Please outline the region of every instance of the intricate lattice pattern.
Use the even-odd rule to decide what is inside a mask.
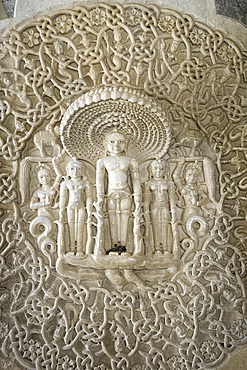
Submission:
[[[5,33],[0,44],[0,131],[1,169],[0,180],[1,220],[0,243],[2,254],[0,261],[0,294],[1,308],[0,338],[3,354],[24,369],[201,369],[217,367],[236,350],[247,343],[246,291],[246,257],[247,161],[246,98],[247,57],[234,42],[221,33],[176,12],[152,6],[99,4],[88,7],[78,6],[48,14]],[[192,135],[200,141],[202,136],[208,138],[219,176],[217,192],[221,211],[209,238],[204,241],[201,250],[195,251],[189,246],[183,255],[181,272],[171,278],[166,276],[155,283],[147,281],[149,288],[146,292],[130,284],[117,290],[100,272],[85,272],[85,279],[62,278],[55,270],[56,254],[56,243],[47,245],[43,252],[37,247],[37,241],[29,232],[28,205],[21,205],[19,174],[25,158],[36,164],[44,157],[38,158],[34,145],[45,140],[59,147],[61,119],[67,108],[80,96],[91,89],[114,85],[142,91],[159,101],[171,123],[173,142],[186,146]],[[109,113],[113,103],[109,103],[106,113],[102,113],[103,119],[112,124]],[[34,180],[32,175],[27,181],[30,189],[34,189]],[[101,149],[95,138],[94,143],[99,154]],[[95,127],[99,130],[101,121],[97,118]],[[146,115],[144,106],[138,118]],[[133,111],[131,102],[128,108]],[[52,257],[49,251],[52,245]]]

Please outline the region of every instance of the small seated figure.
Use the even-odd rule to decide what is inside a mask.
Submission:
[[[138,164],[136,160],[126,155],[127,143],[126,135],[117,131],[106,134],[105,141],[106,156],[97,160],[96,175],[97,205],[98,215],[102,213],[105,205],[109,219],[111,243],[109,249],[119,245],[125,247],[127,243],[127,235],[129,231],[129,220],[132,209],[132,205],[134,205],[134,248],[133,255],[139,255],[143,254],[139,220],[141,204],[141,188],[139,174]],[[104,254],[103,247],[97,249],[96,254]],[[103,226],[98,223],[98,236]]]
[[[47,164],[38,165],[36,170],[38,179],[40,186],[37,190],[35,190],[32,196],[30,204],[30,209],[38,211],[38,216],[45,216],[54,221],[54,216],[52,208],[54,204],[57,188],[56,183],[53,184],[52,176],[51,175],[52,171],[51,167]]]
[[[60,221],[64,228],[65,222],[65,217],[67,214],[67,218],[69,233],[69,255],[73,255],[82,256],[85,252],[87,254],[91,253],[93,239],[91,226],[92,210],[92,186],[90,182],[83,179],[83,173],[84,167],[83,163],[77,160],[71,160],[66,167],[67,173],[67,179],[61,184],[60,191]],[[87,224],[87,234],[86,232],[85,224]],[[87,243],[85,242],[87,238]]]
[[[151,162],[149,169],[149,180],[144,185],[144,215],[146,223],[146,233],[147,253],[153,252],[157,254],[170,252],[174,249],[178,248],[176,225],[177,218],[176,211],[176,204],[174,184],[169,179],[169,165],[164,159],[158,159]],[[154,247],[151,247],[152,242],[151,241],[150,229],[151,227]]]

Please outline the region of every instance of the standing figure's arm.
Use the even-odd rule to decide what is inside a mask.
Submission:
[[[152,198],[152,193],[150,187],[150,183],[148,180],[144,185],[144,190],[143,194],[144,198],[144,210],[145,230],[146,250],[146,254],[150,255],[154,253],[153,236],[153,230],[151,220],[152,222],[151,216],[151,212],[150,205]]]
[[[58,233],[58,254],[61,255],[66,253],[65,231],[65,216],[66,208],[68,204],[68,198],[69,196],[68,191],[69,193],[68,186],[68,182],[65,180],[60,186],[60,191],[59,212]]]
[[[68,194],[67,181],[65,181],[61,184],[60,189],[60,199],[59,216],[59,220],[62,222],[66,221],[65,220],[65,210],[68,203]]]
[[[148,224],[151,222],[150,213],[150,208],[151,196],[151,192],[149,182],[148,180],[144,185],[144,215],[145,219]]]
[[[86,195],[86,208],[87,212],[88,220],[91,220],[92,214],[93,198],[93,188],[90,182],[87,182],[86,187],[86,191],[85,189]]]
[[[52,161],[53,167],[56,173],[56,178],[54,183],[53,186],[55,190],[58,190],[60,182],[61,182],[62,176],[62,171],[60,165],[61,161],[65,158],[65,151],[62,151],[62,153],[52,159]]]
[[[169,185],[168,189],[169,199],[171,215],[171,223],[174,224],[178,220],[177,215],[176,197],[175,189],[174,184],[172,181],[169,181]]]
[[[86,196],[86,201],[87,221],[87,237],[86,250],[86,254],[90,254],[93,253],[93,237],[92,222],[92,218],[93,198],[93,188],[91,183],[87,181],[86,186],[85,194]]]
[[[198,206],[202,206],[206,204],[210,201],[209,198],[208,194],[207,193],[203,188],[203,187],[199,185],[198,188],[198,200],[197,204]]]
[[[178,224],[177,208],[176,203],[176,196],[174,183],[171,181],[170,180],[168,190],[170,207],[171,215],[171,226],[173,237],[173,253],[175,257],[179,257],[180,256],[179,243],[179,235],[177,226]]]
[[[173,174],[173,178],[179,190],[183,187],[183,180],[181,176],[185,160],[183,157],[178,160],[178,162],[177,167],[175,169]]]
[[[99,209],[102,209],[103,207],[103,203],[105,195],[105,188],[104,184],[105,180],[105,166],[104,161],[103,159],[99,159],[97,162],[96,167],[96,186],[97,198],[97,202]]]
[[[139,212],[141,207],[141,186],[140,182],[139,169],[138,164],[136,160],[132,160],[130,167],[130,171],[131,175],[133,190],[133,194],[135,206],[135,212]]]
[[[30,208],[34,210],[34,209],[38,209],[45,206],[45,201],[42,202],[39,197],[38,195],[38,191],[37,190],[33,193],[30,203]]]

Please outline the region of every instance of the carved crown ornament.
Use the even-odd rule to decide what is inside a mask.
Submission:
[[[0,180],[0,243],[1,315],[0,332],[2,366],[16,365],[20,369],[194,369],[219,368],[234,352],[247,345],[246,289],[247,201],[247,176],[246,83],[247,69],[246,54],[230,39],[223,34],[172,10],[138,4],[101,4],[86,6],[76,4],[70,9],[53,11],[4,32],[0,45],[0,117],[1,167]]]

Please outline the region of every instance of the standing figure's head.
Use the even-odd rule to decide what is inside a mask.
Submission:
[[[200,175],[201,169],[200,165],[199,165],[195,163],[189,163],[185,168],[184,174],[185,182],[190,185],[195,184],[198,182]]]
[[[173,53],[177,51],[179,47],[180,44],[179,41],[173,40],[170,46],[170,51]]]
[[[73,160],[68,163],[66,168],[67,174],[71,179],[80,178],[82,175],[84,171],[84,166],[82,162],[77,160]]]
[[[52,178],[51,174],[52,170],[50,166],[47,164],[39,164],[36,170],[37,176],[40,185],[41,183],[42,187],[43,185],[47,185],[51,184],[52,180]]]
[[[55,50],[58,55],[60,55],[64,53],[64,48],[62,42],[61,42],[57,40],[56,42],[55,40],[54,46]]]
[[[117,28],[115,28],[113,32],[114,38],[114,39],[116,42],[120,42],[122,39],[121,28],[119,27]]]
[[[156,159],[158,160],[154,160],[149,166],[148,171],[149,169],[150,178],[156,180],[164,179],[168,179],[169,173],[169,166],[167,162],[165,160],[161,159]]]
[[[108,152],[111,156],[120,155],[126,155],[126,153],[128,141],[125,134],[121,133],[117,131],[112,131],[105,136],[104,144],[106,151],[106,155]]]

